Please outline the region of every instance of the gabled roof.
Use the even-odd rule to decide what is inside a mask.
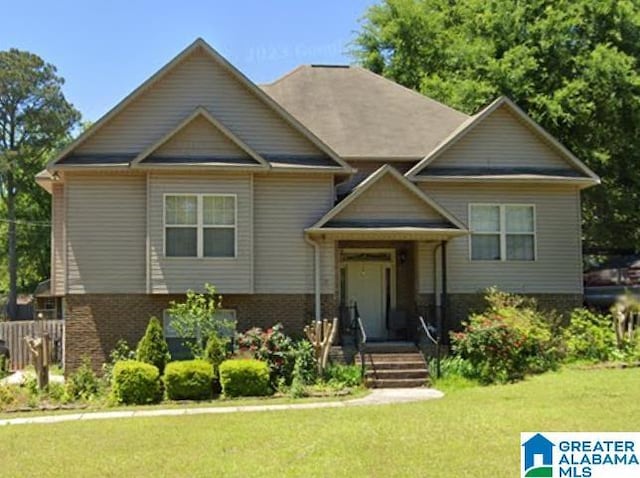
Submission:
[[[590,184],[598,184],[601,179],[556,139],[533,120],[509,99],[503,96],[494,101],[475,115],[469,118],[454,131],[438,146],[405,174],[410,180],[419,180],[427,171],[427,167],[431,164],[446,151],[463,138],[499,108],[506,108],[543,140],[565,160],[570,165],[581,173],[581,179],[588,179]],[[498,173],[496,177],[501,180],[508,179],[511,174],[502,174]],[[535,180],[545,175],[535,171],[531,179]],[[461,180],[470,176],[457,174]],[[519,174],[523,172],[514,172],[514,177]],[[557,175],[558,180],[562,179],[562,175]],[[436,175],[442,179],[445,175]]]
[[[442,217],[443,221],[436,225],[430,225],[416,224],[411,221],[405,224],[380,224],[374,219],[364,228],[383,230],[426,231],[430,230],[447,231],[462,233],[468,232],[466,227],[456,218],[423,192],[389,164],[385,164],[354,188],[350,194],[327,213],[318,221],[305,231],[310,232],[319,232],[346,228],[352,230],[363,229],[362,224],[332,226],[331,222],[351,204],[357,201],[367,191],[383,178],[389,176],[396,180],[401,186]]]
[[[362,68],[354,66],[302,65],[270,84],[260,86],[301,122],[343,157],[348,159],[367,158],[419,160],[436,147],[439,143],[469,117],[465,114]]]
[[[139,154],[131,163],[132,166],[143,166],[146,159],[168,142],[177,134],[186,128],[198,118],[202,118],[209,123],[251,158],[254,159],[248,164],[261,165],[263,169],[269,169],[269,163],[259,154],[235,135],[220,122],[213,117],[204,107],[200,106],[193,111],[190,115],[178,124],[175,128],[146,150]],[[246,166],[248,162],[237,162],[236,164]],[[229,161],[224,161],[225,165],[234,164]],[[171,160],[163,162],[166,164],[172,164]],[[211,164],[215,165],[217,161],[212,161]],[[193,158],[193,162],[197,162],[197,158]]]
[[[326,144],[307,129],[281,106],[257,86],[202,39],[198,38],[120,102],[50,161],[47,165],[47,169],[54,169],[59,162],[66,156],[92,136],[105,124],[115,116],[178,65],[196,49],[200,49],[217,63],[227,70],[231,75],[270,108],[287,123],[319,149],[330,157],[341,168],[346,172],[353,172],[352,168],[345,162]]]

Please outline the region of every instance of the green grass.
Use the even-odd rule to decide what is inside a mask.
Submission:
[[[210,408],[233,407],[263,405],[275,405],[324,402],[331,401],[345,401],[363,397],[369,394],[370,390],[363,388],[351,389],[346,395],[323,396],[296,398],[288,396],[274,396],[243,398],[231,398],[221,397],[210,400],[196,401],[164,401],[158,404],[140,406],[136,405],[121,405],[109,404],[105,401],[89,402],[74,407],[49,410],[42,410],[36,409],[25,411],[0,411],[0,419],[24,418],[48,415],[57,415],[100,412],[135,410],[148,410],[182,408]]]
[[[161,476],[173,477],[250,476],[311,476],[386,477],[405,476],[497,478],[519,476],[520,431],[631,431],[640,429],[640,401],[636,399],[640,384],[640,369],[612,370],[573,370],[545,374],[514,385],[487,387],[452,387],[445,399],[412,404],[294,411],[111,420],[91,422],[73,422],[51,425],[29,425],[0,428],[0,475],[5,476],[62,476],[66,472],[83,477]]]

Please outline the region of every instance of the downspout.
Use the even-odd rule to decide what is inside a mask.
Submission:
[[[314,248],[314,278],[315,300],[315,320],[320,322],[321,318],[321,290],[320,267],[320,247],[318,243],[314,241],[305,234],[304,240]]]

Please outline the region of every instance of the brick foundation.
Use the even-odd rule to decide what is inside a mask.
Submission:
[[[86,295],[70,295],[65,298],[66,316],[65,350],[65,364],[67,373],[76,369],[81,363],[84,356],[89,357],[95,370],[100,371],[102,363],[106,362],[110,353],[119,339],[124,339],[133,347],[143,335],[150,316],[161,317],[171,300],[182,300],[185,296],[175,295],[114,294],[88,294]],[[223,308],[235,309],[238,322],[237,329],[243,331],[254,326],[266,328],[278,322],[283,324],[286,332],[293,336],[301,336],[304,325],[314,317],[314,296],[310,294],[256,294],[254,295],[224,295],[223,300]],[[333,317],[336,313],[335,296],[326,294],[321,298],[321,304],[323,317]]]

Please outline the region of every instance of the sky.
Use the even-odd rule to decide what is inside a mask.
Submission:
[[[84,120],[95,121],[194,40],[200,36],[256,83],[270,82],[301,64],[347,64],[354,61],[347,52],[366,8],[376,2],[372,0],[125,0],[18,0],[0,0],[3,19],[0,28],[0,50],[15,48],[35,53],[56,66],[60,75],[65,78],[64,94],[82,114]]]

